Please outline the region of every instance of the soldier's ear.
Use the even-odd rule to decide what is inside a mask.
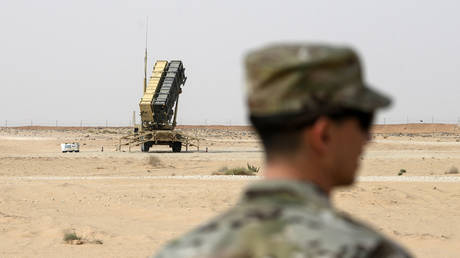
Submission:
[[[332,121],[326,117],[319,117],[316,121],[306,132],[307,141],[312,150],[318,154],[322,154],[327,153],[330,147],[331,129]]]

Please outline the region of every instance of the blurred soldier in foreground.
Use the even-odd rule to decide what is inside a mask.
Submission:
[[[329,196],[334,187],[353,184],[358,166],[358,160],[369,137],[369,132],[375,110],[390,105],[390,99],[366,86],[358,57],[352,49],[325,45],[291,44],[271,46],[249,53],[245,61],[247,74],[248,102],[251,122],[261,138],[266,154],[265,179],[248,187],[239,203],[232,209],[169,244],[157,254],[156,258],[257,258],[286,257],[290,258],[343,257],[411,257],[403,249],[377,232],[337,211],[330,203]]]

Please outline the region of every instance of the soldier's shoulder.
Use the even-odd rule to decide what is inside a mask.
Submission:
[[[413,256],[401,246],[388,238],[371,227],[361,222],[354,219],[348,215],[344,213],[337,213],[339,218],[343,221],[348,225],[350,229],[357,230],[359,233],[359,237],[355,237],[354,252],[363,254],[363,256],[356,256],[359,257],[387,258],[409,258]],[[361,245],[362,237],[366,237],[370,235],[373,240],[373,244],[365,248]]]
[[[157,258],[182,257],[255,257],[255,253],[276,257],[393,257],[386,254],[394,254],[394,257],[409,257],[402,249],[362,223],[356,221],[345,215],[337,213],[332,210],[325,210],[291,206],[282,207],[270,205],[259,205],[261,206],[241,207],[235,208],[188,233],[182,237],[171,242],[158,254]]]
[[[231,224],[233,222],[232,217],[239,212],[234,208],[218,216],[204,224],[201,225],[180,237],[173,240],[166,244],[154,257],[159,258],[163,258],[182,257],[186,258],[199,257],[212,257],[212,253],[218,250],[218,246],[234,231],[235,231]]]

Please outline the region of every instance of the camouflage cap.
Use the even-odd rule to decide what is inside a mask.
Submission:
[[[246,57],[245,61],[248,92],[248,103],[250,115],[258,117],[276,116],[301,112],[315,114],[321,114],[331,109],[347,108],[367,112],[371,112],[378,108],[385,107],[390,104],[390,99],[370,88],[364,83],[359,57],[352,49],[345,47],[340,47],[318,44],[278,44],[250,52]]]

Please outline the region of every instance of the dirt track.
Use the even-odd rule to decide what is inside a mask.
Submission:
[[[211,174],[223,166],[231,167],[244,166],[248,163],[261,167],[264,155],[256,138],[248,128],[209,127],[182,127],[185,132],[203,138],[202,145],[208,147],[209,152],[170,153],[169,147],[154,148],[151,153],[131,152],[115,152],[114,143],[129,129],[105,128],[92,128],[57,130],[52,128],[26,129],[4,129],[0,131],[0,257],[144,257],[153,253],[163,243],[233,205],[238,199],[240,191],[255,178],[209,180]],[[416,132],[405,131],[408,126],[375,128],[376,135],[363,158],[360,173],[363,177],[355,187],[336,191],[333,202],[341,209],[368,222],[390,237],[403,243],[418,257],[457,257],[460,252],[460,190],[457,174],[444,174],[452,166],[460,167],[460,134],[456,132],[459,127],[438,125],[427,128],[416,124]],[[73,231],[87,240],[101,240],[103,244],[70,245],[63,241],[64,232]],[[82,144],[81,153],[59,153],[59,144],[66,141],[78,141]],[[402,167],[408,171],[401,178],[396,175]]]

